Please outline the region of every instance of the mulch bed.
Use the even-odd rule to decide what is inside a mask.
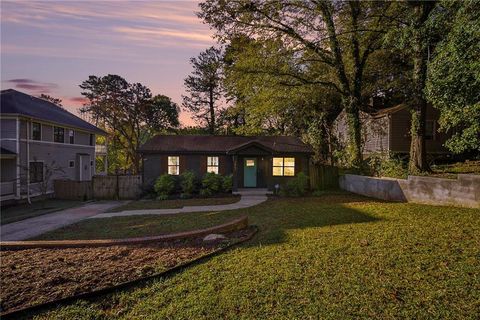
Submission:
[[[228,241],[218,242],[204,242],[200,238],[140,245],[128,245],[92,248],[36,249],[28,249],[16,251],[0,251],[0,284],[1,312],[17,309],[74,295],[104,288],[158,273],[180,264],[197,258],[225,246]],[[244,236],[244,232],[238,231],[227,235],[228,239],[232,239]]]

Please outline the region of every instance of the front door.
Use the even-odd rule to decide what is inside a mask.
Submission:
[[[257,162],[256,158],[245,158],[244,161],[244,187],[256,187],[257,185]]]

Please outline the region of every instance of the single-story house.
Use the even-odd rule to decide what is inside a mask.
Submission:
[[[2,204],[45,194],[53,193],[53,179],[65,179],[81,181],[89,181],[95,173],[95,161],[97,156],[106,157],[106,150],[98,150],[95,141],[97,135],[106,135],[104,131],[51,102],[11,89],[1,90],[0,103],[1,174],[0,179],[1,192],[0,199]]]
[[[383,153],[408,154],[410,149],[410,140],[411,114],[407,104],[400,104],[395,106],[378,110],[373,112],[360,112],[362,126],[363,154],[367,156],[373,153]],[[444,146],[445,141],[451,136],[443,132],[438,132],[438,127],[439,111],[428,104],[426,111],[426,124],[425,128],[426,150],[429,155],[441,155],[450,153]],[[342,111],[334,122],[333,127],[334,134],[341,145],[346,146],[348,139],[348,130],[346,112]]]
[[[152,185],[157,177],[166,173],[174,175],[178,175],[188,170],[193,171],[198,177],[202,177],[206,172],[212,172],[224,175],[233,175],[233,187],[234,191],[240,188],[267,188],[272,191],[277,183],[281,185],[296,176],[300,171],[308,175],[309,165],[309,159],[313,152],[311,148],[296,137],[280,136],[215,136],[183,135],[157,135],[140,147],[139,151],[142,155],[143,161],[143,182]]]

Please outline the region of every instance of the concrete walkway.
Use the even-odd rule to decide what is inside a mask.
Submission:
[[[240,196],[242,197],[238,202],[230,204],[222,205],[198,206],[186,206],[181,208],[171,209],[159,209],[137,210],[133,210],[117,212],[105,213],[98,214],[90,217],[91,219],[100,218],[119,217],[124,216],[147,215],[167,215],[183,213],[196,212],[203,212],[222,211],[239,209],[251,207],[259,204],[267,200],[267,196],[264,194],[248,194]]]
[[[3,241],[16,241],[28,239],[53,230],[69,225],[98,214],[110,209],[126,203],[121,201],[104,201],[98,202],[90,203],[80,207],[71,208],[53,213],[43,215],[0,226],[0,239]]]

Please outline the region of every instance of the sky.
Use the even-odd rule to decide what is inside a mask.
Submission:
[[[181,96],[184,91],[183,80],[192,70],[188,60],[215,43],[212,36],[213,32],[194,15],[198,8],[198,1],[122,1],[118,0],[100,1],[31,1],[23,0],[9,1],[1,0],[1,73],[1,90],[11,88],[37,96],[44,93],[63,100],[62,105],[75,114],[85,101],[82,97],[79,85],[91,75],[102,76],[109,74],[118,74],[130,82],[139,82],[150,88],[153,94],[162,94],[170,97],[181,107]],[[181,112],[180,118],[183,125],[193,125],[189,113]]]

